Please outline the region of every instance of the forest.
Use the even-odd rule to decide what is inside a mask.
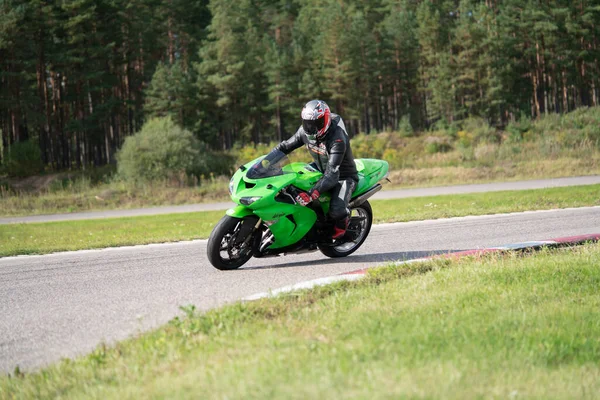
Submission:
[[[326,99],[333,111],[342,115],[352,135],[397,130],[403,125],[418,131],[479,116],[496,128],[524,118],[535,119],[549,113],[565,113],[581,107],[600,105],[600,0],[163,0],[0,0],[0,123],[2,164],[18,149],[35,153],[46,170],[82,169],[114,163],[115,155],[126,137],[136,133],[150,117],[168,116],[216,152],[249,143],[265,143],[286,138],[297,130],[301,105],[313,98]]]

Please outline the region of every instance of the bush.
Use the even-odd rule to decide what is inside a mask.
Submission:
[[[473,158],[477,161],[479,165],[491,167],[495,165],[498,159],[498,151],[500,146],[496,144],[489,144],[481,144],[477,146],[473,150]]]
[[[562,115],[554,114],[545,115],[531,125],[531,135],[534,138],[544,138],[545,141],[550,141],[560,146],[567,148],[576,148],[594,146],[600,147],[600,107],[595,107],[591,108],[581,108],[567,114]]]
[[[414,136],[414,130],[410,121],[410,116],[406,115],[401,118],[398,128],[398,129],[400,136],[405,137],[410,137]]]
[[[530,118],[523,114],[522,114],[520,119],[518,121],[510,122],[506,128],[507,140],[511,143],[520,143],[526,138],[527,134],[532,128],[532,122]]]
[[[581,108],[565,115],[561,121],[561,128],[565,131],[569,144],[581,145],[585,142],[591,142],[596,145],[600,145],[600,110],[599,106],[594,108]]]
[[[200,156],[195,161],[193,166],[187,171],[189,175],[193,176],[199,181],[209,178],[213,178],[222,175],[229,176],[234,169],[235,163],[235,156],[229,153],[212,151],[206,144],[200,142]]]
[[[243,165],[263,155],[267,154],[275,147],[277,143],[273,142],[268,144],[261,143],[254,145],[251,144],[243,146],[236,145],[231,152],[235,158],[236,166]],[[297,152],[301,150],[300,148]]]
[[[499,143],[501,138],[500,134],[495,128],[490,126],[483,118],[476,118],[472,117],[462,121],[462,129],[467,132],[472,136],[473,140],[473,144],[484,143]]]
[[[127,138],[117,156],[119,176],[128,181],[145,182],[163,180],[176,180],[181,182],[193,175],[198,176],[211,173],[208,151],[199,140],[194,137],[192,133],[176,125],[170,117],[152,119],[146,123],[138,133]]]
[[[3,170],[10,176],[15,177],[24,177],[38,174],[44,171],[44,164],[41,158],[41,152],[38,145],[30,141],[13,143],[10,147],[5,149],[3,158],[4,166]]]
[[[392,147],[396,147],[395,144],[398,143],[393,140],[393,135],[387,134],[361,134],[354,136],[351,140],[351,145],[354,157],[357,158],[376,158],[381,159],[386,149]]]
[[[459,155],[461,162],[471,162],[475,160],[475,152],[473,146],[469,145],[468,146],[460,142],[458,142],[456,148],[459,154]]]
[[[456,122],[449,123],[446,119],[440,119],[434,123],[431,127],[430,131],[435,134],[442,133],[447,136],[453,139],[455,138],[460,129]]]
[[[457,133],[456,138],[457,145],[459,145],[465,147],[471,147],[473,143],[474,139],[474,138],[473,134],[463,130],[462,130]]]
[[[452,146],[447,138],[438,137],[434,136],[426,137],[425,144],[425,150],[428,154],[443,153],[447,152],[452,150]]]
[[[542,116],[532,124],[531,128],[531,132],[524,139],[530,140],[534,140],[538,138],[554,134],[561,127],[562,123],[566,117],[565,115],[555,114],[550,114]]]

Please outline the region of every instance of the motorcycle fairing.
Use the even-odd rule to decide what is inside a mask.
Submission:
[[[260,157],[239,168],[231,179],[230,186],[232,200],[240,205],[226,211],[228,216],[240,218],[253,214],[262,219],[269,228],[275,239],[268,249],[276,249],[288,247],[300,241],[311,230],[317,219],[317,214],[309,207],[294,204],[292,199],[281,199],[281,190],[291,185],[305,191],[310,190],[323,174],[304,163],[293,163],[284,165],[274,174],[265,178],[255,179],[248,178],[248,170],[265,158]],[[353,198],[362,194],[369,190],[380,180],[387,176],[389,166],[386,161],[371,159],[355,159],[356,164],[359,175],[359,181],[353,194]],[[319,200],[324,214],[328,213],[330,197],[325,193]]]

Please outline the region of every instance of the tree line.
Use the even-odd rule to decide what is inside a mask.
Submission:
[[[126,137],[139,129],[144,120],[144,93],[159,63],[174,64],[178,59],[188,64],[197,59],[198,49],[211,18],[205,1],[173,0],[0,0],[0,129],[2,133],[2,145],[6,153],[14,143],[33,140],[39,144],[43,162],[55,169],[80,168],[91,165],[102,165],[112,161],[116,151]]]
[[[498,127],[518,118],[536,118],[547,113],[564,113],[583,106],[596,106],[600,100],[600,0],[237,0],[76,0],[46,1],[0,0],[0,126],[4,151],[15,143],[30,140],[38,143],[44,163],[56,169],[109,164],[126,136],[136,132],[149,116],[168,116],[216,150],[230,148],[239,143],[256,143],[284,139],[297,129],[301,105],[314,97],[328,101],[334,112],[341,114],[353,134],[396,129],[405,123],[418,130],[437,124],[452,124],[475,115]]]

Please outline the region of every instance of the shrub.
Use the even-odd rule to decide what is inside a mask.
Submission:
[[[531,152],[530,148],[531,144],[528,145],[524,143],[518,143],[510,144],[512,143],[508,143],[501,145],[498,149],[497,156],[499,160],[514,160],[518,158],[523,152],[527,150]],[[539,151],[539,148],[534,146],[535,151]]]
[[[146,123],[138,133],[127,138],[117,156],[119,175],[127,181],[144,182],[171,179],[181,181],[191,175],[197,175],[210,172],[210,167],[207,162],[207,152],[199,140],[194,137],[192,133],[176,125],[169,117],[152,119]]]
[[[457,144],[459,144],[464,147],[470,147],[473,143],[474,139],[473,134],[463,130],[462,130],[457,133]]]
[[[580,145],[586,142],[591,142],[597,145],[600,145],[600,107],[595,107],[593,108],[581,108],[565,115],[561,121],[561,128],[566,131],[567,139],[573,143],[570,144]]]
[[[268,144],[261,143],[254,145],[236,146],[231,152],[235,158],[236,166],[242,165],[247,163],[261,156],[269,153],[277,143],[273,142]]]
[[[481,144],[473,149],[473,157],[480,165],[485,166],[493,166],[497,162],[499,145],[493,144]]]
[[[357,158],[382,158],[386,149],[392,147],[396,147],[397,142],[394,143],[392,135],[386,133],[376,134],[371,133],[370,135],[362,134],[354,136],[351,140],[351,145],[354,157]],[[395,140],[400,140],[397,136]]]
[[[567,114],[562,115],[554,114],[545,115],[531,125],[531,133],[527,131],[526,135],[543,138],[546,142],[549,140],[558,145],[567,148],[589,147],[590,145],[600,147],[600,107],[594,107],[592,108],[581,108]]]
[[[407,160],[398,149],[386,149],[383,154],[382,159],[388,162],[391,168],[399,168],[403,167],[408,164],[410,160]]]
[[[460,156],[460,160],[463,162],[470,162],[475,160],[475,153],[473,147],[470,145],[467,146],[458,141],[457,148],[457,150]]]
[[[398,128],[398,129],[400,136],[405,137],[410,137],[414,136],[414,130],[410,121],[410,116],[406,115],[401,118]]]
[[[531,130],[532,124],[530,117],[529,119],[524,113],[518,121],[510,122],[506,128],[507,140],[512,143],[518,143],[524,140],[526,137],[527,132]]]
[[[558,114],[549,114],[542,116],[536,121],[532,124],[531,131],[531,135],[527,138],[543,137],[553,133],[561,127],[562,123],[566,116],[562,116]]]
[[[44,169],[44,164],[41,158],[41,152],[38,145],[30,141],[13,143],[10,147],[5,149],[3,160],[5,165],[3,169],[9,176],[18,177],[25,177],[41,173]]]
[[[189,175],[196,177],[200,181],[206,178],[211,177],[211,178],[223,175],[227,176],[230,175],[234,168],[235,160],[235,156],[229,153],[212,151],[206,144],[200,142],[200,156],[195,161],[192,167],[187,171]]]
[[[483,118],[478,118],[472,117],[462,121],[462,126],[463,130],[469,133],[473,138],[473,144],[484,143],[499,143],[501,138],[499,132],[495,128],[490,126]]]
[[[452,146],[447,138],[443,138],[434,136],[431,136],[426,139],[425,144],[425,149],[428,154],[443,153],[447,152],[452,150]]]

